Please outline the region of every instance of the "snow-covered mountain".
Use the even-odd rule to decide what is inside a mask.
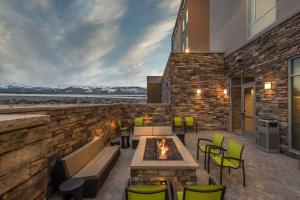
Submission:
[[[111,95],[146,95],[146,88],[138,87],[98,87],[89,86],[67,85],[62,85],[55,87],[33,87],[26,85],[22,84],[12,83],[0,81],[0,93],[19,94],[88,94]]]

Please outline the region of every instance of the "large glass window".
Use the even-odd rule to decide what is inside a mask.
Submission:
[[[248,0],[248,37],[252,37],[264,29],[268,26],[275,22],[276,18],[276,0]]]
[[[189,19],[188,14],[188,10],[187,8],[183,16],[183,24],[182,22],[183,26],[183,31],[184,33],[188,25],[188,17]]]
[[[291,93],[290,95],[291,101],[290,101],[292,105],[291,106],[291,127],[292,135],[291,133],[292,145],[292,149],[300,151],[300,58],[291,61],[290,77],[290,81],[291,85],[290,84],[291,89]]]

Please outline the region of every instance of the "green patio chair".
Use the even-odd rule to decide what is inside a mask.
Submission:
[[[178,128],[182,130],[183,132],[184,130],[183,119],[181,117],[175,116],[173,119],[173,124],[174,124],[173,126],[175,133],[177,128],[178,130]]]
[[[135,117],[134,124],[134,126],[143,126],[143,118],[141,117]]]
[[[120,135],[122,131],[123,132],[127,131],[128,133],[129,130],[127,126],[124,126],[120,120],[118,120],[119,129],[119,133]]]
[[[204,169],[206,169],[207,162],[208,148],[210,146],[222,147],[223,142],[224,140],[224,136],[220,134],[216,133],[213,136],[212,140],[204,138],[198,138],[197,149],[197,160],[199,160],[199,152],[205,153],[204,154]],[[216,149],[212,149],[211,152],[212,154],[216,155],[220,154],[221,151]],[[210,143],[208,144],[200,144],[201,141],[206,141]]]
[[[223,168],[228,168],[230,174],[230,169],[237,169],[242,168],[243,176],[243,183],[244,187],[246,186],[245,179],[245,168],[244,166],[245,162],[242,158],[243,148],[244,150],[244,145],[243,145],[239,143],[234,140],[229,140],[227,147],[227,149],[221,148],[223,147],[209,146],[208,149],[208,165],[207,170],[209,174],[210,170],[210,160],[212,160],[215,165],[219,167],[220,167],[220,184],[222,184],[222,180]],[[216,151],[214,150],[218,150],[222,151],[222,155],[214,155],[213,151]],[[213,155],[210,154],[212,153]]]
[[[133,186],[135,185],[130,185],[130,181],[128,181],[128,185],[125,189],[125,200],[172,200],[172,196],[170,192],[170,189],[169,181],[167,181],[167,185],[149,185],[151,186],[143,185],[139,185]]]
[[[194,119],[193,117],[185,117],[185,131],[186,133],[188,129],[193,129],[191,130],[195,131],[195,129],[197,134],[197,123]]]
[[[225,195],[226,190],[226,186],[222,185],[215,185],[214,181],[212,186],[211,178],[209,178],[209,185],[199,185],[185,186],[183,190],[183,191],[176,192],[173,198],[175,200],[223,200]],[[175,187],[173,190],[176,191]]]

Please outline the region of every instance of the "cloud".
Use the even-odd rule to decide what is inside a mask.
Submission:
[[[178,12],[181,1],[182,0],[161,0],[161,1],[158,6],[160,8],[163,10],[166,10],[172,13],[174,13]]]
[[[126,0],[82,0],[66,1],[62,0],[58,1],[48,0],[26,0],[22,1],[14,0],[0,2],[0,79],[8,81],[25,83],[33,85],[53,85],[69,83],[77,83],[78,80],[82,83],[95,73],[96,71],[100,72],[102,67],[99,64],[102,58],[117,47],[120,34],[120,25],[119,20],[125,14],[127,7]]]
[[[124,56],[117,62],[115,66],[111,67],[110,70],[114,69],[115,73],[111,74],[104,78],[106,82],[113,79],[116,84],[116,78],[121,78],[115,75],[121,75],[127,79],[119,79],[117,83],[121,85],[127,84],[130,79],[131,85],[138,85],[145,86],[146,82],[146,75],[157,75],[162,73],[164,66],[162,66],[157,70],[152,69],[153,66],[147,65],[145,61],[150,57],[154,57],[156,54],[160,54],[159,50],[160,50],[163,40],[168,39],[171,33],[174,26],[175,21],[174,16],[160,21],[155,23],[145,30],[145,33],[135,42]]]

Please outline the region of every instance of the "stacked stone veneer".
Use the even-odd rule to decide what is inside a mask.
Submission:
[[[0,116],[0,199],[6,200],[15,199],[45,199],[46,195],[47,187],[47,140],[50,136],[47,126],[50,118],[46,116],[22,116],[14,115],[12,116]]]
[[[191,53],[187,54],[181,53],[172,53],[169,58],[162,80],[163,98],[163,102],[170,103],[172,115],[176,115],[184,117],[187,116],[192,116],[196,118],[200,129],[224,129],[227,125],[224,116],[228,111],[227,107],[229,106],[229,99],[227,95],[224,95],[225,82],[224,59],[223,54],[213,53]],[[201,94],[196,94],[197,89],[201,89]]]
[[[160,181],[162,180],[166,180],[166,178],[171,177],[172,177],[174,182],[177,186],[181,186],[181,187],[188,184],[193,184],[197,183],[197,178],[196,169],[183,169],[177,168],[179,169],[131,169],[130,174],[132,183],[135,184],[143,184],[147,185],[151,184],[156,185],[161,185]]]
[[[257,120],[266,118],[276,120],[280,123],[280,148],[282,152],[292,154],[288,152],[288,62],[290,58],[300,55],[300,12],[298,14],[259,37],[247,45],[232,54],[225,57],[225,64],[227,75],[232,76],[236,75],[242,71],[243,72],[251,71],[255,73],[256,91],[256,114]],[[272,82],[272,90],[264,90],[264,82]],[[236,60],[237,55],[243,57],[243,62],[239,64]],[[226,117],[228,122],[230,117],[227,112]]]
[[[43,129],[36,130],[35,134],[45,134],[45,138],[43,138],[43,144],[45,148],[40,148],[45,151],[45,158],[46,162],[42,162],[48,170],[42,171],[47,175],[42,179],[49,184],[48,190],[51,194],[52,187],[50,175],[52,167],[54,166],[56,160],[72,152],[81,147],[90,141],[96,136],[100,136],[105,143],[108,143],[111,138],[115,137],[117,120],[121,120],[126,122],[130,122],[134,116],[141,116],[145,118],[145,125],[170,125],[171,119],[169,105],[165,104],[113,104],[111,105],[93,105],[71,106],[36,107],[26,108],[20,108],[0,109],[0,114],[16,114],[20,115],[29,114],[36,114],[47,115],[50,119],[49,124],[44,126]],[[13,132],[9,135],[4,133],[5,138],[2,138],[3,134],[0,133],[0,141],[1,145],[0,150],[7,146],[11,146],[10,141],[7,137],[10,136],[11,138],[16,137],[16,140],[13,141],[15,145],[23,145],[23,140],[20,139],[19,132]],[[15,179],[8,179],[9,184],[14,185],[8,188],[9,193],[14,194],[16,190],[17,192],[19,187],[22,188],[26,183],[21,181],[15,182],[10,182]],[[14,165],[15,162],[19,162],[19,157],[9,157],[9,160],[5,157],[1,158],[1,163],[6,162],[10,165]],[[28,131],[26,127],[24,128],[19,128],[20,133]],[[44,190],[44,186],[41,184],[41,188],[32,188],[38,191]],[[35,151],[26,152],[35,156]],[[5,175],[1,173],[4,165],[0,167],[1,171],[0,176]],[[27,197],[23,199],[32,199]],[[30,177],[26,177],[32,181]],[[1,184],[0,191],[2,186]]]

